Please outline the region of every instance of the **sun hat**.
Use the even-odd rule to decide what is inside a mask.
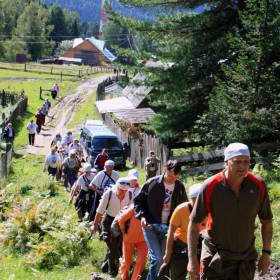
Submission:
[[[232,143],[228,145],[224,152],[224,161],[226,161],[234,157],[239,156],[246,156],[250,157],[250,152],[248,146],[242,143]]]
[[[108,166],[114,166],[115,165],[114,161],[110,160],[109,160],[105,161],[104,167],[105,165],[105,167]]]
[[[197,183],[199,184],[195,184],[191,186],[190,187],[188,193],[189,198],[197,198],[200,192],[202,185],[203,184]]]
[[[85,163],[83,168],[84,172],[91,172],[92,170],[91,164],[87,163]]]
[[[122,177],[118,179],[115,185],[112,185],[119,189],[124,190],[128,190],[129,188],[129,182],[128,178],[124,177]]]
[[[128,174],[128,178],[129,182],[131,180],[137,180],[138,182],[139,178],[139,175],[137,170],[135,169],[130,169],[132,170],[129,170]]]

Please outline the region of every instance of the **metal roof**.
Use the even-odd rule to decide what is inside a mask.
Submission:
[[[96,101],[96,105],[98,110],[101,114],[109,112],[114,112],[125,109],[134,109],[134,107],[132,103],[125,97],[117,97],[119,98],[114,98],[100,101]]]
[[[138,108],[140,109],[135,109],[121,110],[117,112],[114,113],[114,117],[118,119],[124,120],[133,124],[147,123],[148,119],[152,118],[155,114],[155,112],[150,108]]]

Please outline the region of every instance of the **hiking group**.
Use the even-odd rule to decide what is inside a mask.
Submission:
[[[190,187],[187,195],[184,184],[179,180],[181,166],[177,161],[169,160],[165,165],[162,175],[156,175],[160,161],[152,151],[146,161],[146,181],[142,187],[139,183],[139,175],[136,169],[129,170],[127,176],[120,179],[106,148],[97,156],[94,166],[83,160],[83,150],[78,139],[74,139],[70,130],[64,138],[58,133],[51,143],[51,153],[46,157],[45,169],[52,176],[64,182],[65,190],[70,191],[69,203],[74,202],[79,221],[89,220],[91,224],[91,234],[99,233],[100,239],[106,243],[105,257],[101,267],[103,272],[107,272],[115,277],[118,273],[122,280],[142,278],[148,256],[150,256],[146,280],[161,279],[184,280],[189,273],[190,279],[208,279],[247,280],[254,279],[256,262],[258,257],[254,244],[255,238],[254,234],[256,217],[260,218],[262,241],[262,251],[258,263],[258,270],[261,276],[268,271],[270,262],[272,231],[272,214],[267,189],[262,179],[249,172],[250,154],[248,147],[241,143],[230,144],[225,150],[224,155],[225,167],[223,171],[209,178],[201,184],[196,184]],[[133,271],[131,269],[135,254],[136,259]]]

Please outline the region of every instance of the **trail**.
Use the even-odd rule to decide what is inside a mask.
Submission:
[[[61,97],[59,101],[55,106],[51,108],[47,117],[46,118],[46,125],[42,127],[40,134],[35,136],[35,146],[28,145],[23,148],[16,151],[17,153],[24,154],[45,155],[49,153],[51,141],[56,134],[60,132],[63,137],[67,131],[67,126],[73,118],[76,112],[76,108],[88,100],[96,89],[99,83],[111,75],[109,74],[105,74],[101,76],[87,80],[77,87],[75,93],[65,96]]]

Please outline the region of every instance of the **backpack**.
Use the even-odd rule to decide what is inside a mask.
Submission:
[[[119,212],[114,219],[111,225],[111,232],[112,234],[115,238],[121,236],[122,233],[119,224],[119,219],[121,215],[122,215],[124,211],[128,209],[128,205],[121,210]],[[129,228],[130,223],[130,219],[125,222],[125,233],[127,233]],[[132,192],[129,191],[129,196],[130,202],[132,199]]]

